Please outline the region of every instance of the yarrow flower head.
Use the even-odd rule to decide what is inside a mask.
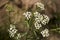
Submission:
[[[44,20],[41,21],[42,24],[45,25],[48,23],[50,19],[49,18],[47,15],[42,15],[44,16]]]
[[[42,9],[40,10],[44,10],[45,8],[44,9],[44,4],[40,3],[42,2],[37,2],[35,5],[40,8]]]
[[[49,31],[50,30],[46,29],[41,32],[41,33],[43,37],[48,37],[49,35]]]
[[[34,12],[35,22],[34,24],[36,29],[38,29],[43,26],[42,25],[46,25],[49,22],[49,17],[47,15],[44,14],[41,14],[39,12]],[[39,25],[39,26],[38,25]],[[38,26],[38,27],[37,27]]]
[[[26,12],[22,14],[27,18],[28,21],[30,19],[32,14],[30,13],[32,12]]]
[[[10,28],[11,29],[8,29],[10,36],[10,37],[14,37],[15,33],[16,35],[17,29],[15,29],[15,25],[12,25],[11,23]]]
[[[42,20],[43,20],[43,16],[38,12],[36,12],[34,13],[35,21],[39,21],[38,22]]]
[[[34,25],[36,29],[38,29],[43,26],[41,24],[40,22],[42,19],[41,14],[38,12],[36,12],[34,13],[35,21]]]
[[[40,14],[40,13],[36,11],[35,13],[34,11],[34,17],[38,17]]]
[[[15,26],[16,25],[10,24],[10,28],[8,30],[10,37],[12,37],[16,39],[16,40],[20,40],[21,36],[22,37],[21,33],[18,33],[18,31]]]
[[[38,29],[43,26],[37,22],[34,23],[36,29]]]
[[[19,32],[16,37],[17,40],[20,40],[21,36],[21,34]]]

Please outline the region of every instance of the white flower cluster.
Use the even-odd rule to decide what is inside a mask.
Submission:
[[[49,17],[48,16],[43,14],[43,15],[36,11],[34,14],[35,19],[35,23],[34,24],[36,29],[40,29],[38,28],[42,27],[42,24],[45,25],[49,22]],[[23,14],[27,19],[28,21],[31,17],[32,13],[31,12],[27,12]]]
[[[31,12],[26,12],[23,14],[26,18],[28,21],[31,17],[32,16],[34,16],[33,20],[34,18],[34,24],[33,24],[36,29],[40,29],[43,25],[49,24],[48,23],[50,19],[47,15],[39,13],[37,10],[33,13],[33,15],[32,14]],[[43,11],[44,9],[45,11],[44,4],[37,2],[35,5],[40,9]],[[42,37],[48,37],[49,35],[49,30],[47,29],[44,30],[40,33],[44,36]]]
[[[43,20],[43,16],[38,12],[36,12],[34,13],[35,21],[39,22]]]
[[[44,19],[40,22],[45,25],[48,24],[49,20],[50,20],[48,16],[43,14]]]
[[[14,27],[16,26],[11,24],[10,27],[10,29],[8,29],[10,36],[10,37],[14,37],[15,33],[16,35],[17,29]]]
[[[36,22],[37,23],[34,23],[36,29],[40,29],[38,28],[42,27],[42,25]]]
[[[39,12],[35,12],[34,15],[35,19],[35,23],[34,24],[36,29],[40,29],[38,28],[42,27],[42,24],[45,25],[49,22],[49,17],[48,16],[43,14],[42,16]]]
[[[34,4],[42,10],[46,9],[44,8],[44,4],[40,3],[42,2],[36,2],[38,3]]]
[[[18,31],[15,26],[15,25],[10,24],[10,29],[8,29],[10,37],[15,37],[15,35],[17,35],[16,38],[17,40],[21,38],[21,34],[16,32]]]
[[[42,20],[43,19],[41,14],[37,12],[35,12],[34,15],[35,19],[35,23],[34,24],[36,29],[38,29],[43,26],[40,24],[41,19]]]
[[[30,13],[32,12],[26,12],[22,14],[27,18],[28,21],[30,19],[32,14]]]
[[[16,37],[17,40],[20,40],[21,36],[21,34],[19,32]]]
[[[49,35],[49,31],[50,30],[46,29],[41,32],[41,33],[43,37],[48,37]]]

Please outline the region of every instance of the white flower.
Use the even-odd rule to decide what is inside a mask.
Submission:
[[[15,29],[15,25],[10,24],[10,30]]]
[[[40,18],[35,18],[35,21],[40,23]]]
[[[44,21],[43,19],[41,23],[44,25],[46,25],[46,21],[48,21],[44,19]]]
[[[23,14],[27,19],[28,21],[30,19],[32,14],[30,13],[32,12],[25,12],[27,13],[23,13]]]
[[[42,9],[40,10],[42,10],[46,9],[44,8],[44,4],[38,2],[34,5],[38,5],[36,6]]]
[[[35,21],[37,22],[41,22],[39,21],[43,20],[43,17],[40,13],[36,12],[34,13]]]
[[[36,29],[40,29],[38,28],[42,27],[42,25],[36,22],[35,21],[34,25]]]
[[[18,32],[16,39],[17,37],[17,40],[21,38],[21,34],[19,33]]]
[[[34,17],[38,17],[40,14],[40,13],[36,11],[34,14]]]
[[[41,33],[43,37],[48,37],[49,35],[49,31],[50,30],[46,29],[41,32]]]
[[[37,18],[41,21],[43,20],[43,16],[41,15],[40,14]],[[35,17],[35,19],[36,19],[36,18]]]
[[[18,30],[14,27],[16,26],[11,24],[10,27],[10,29],[8,29],[10,36],[10,37],[14,37],[14,36],[17,31]]]
[[[50,19],[49,18],[47,15],[42,15],[45,17],[43,18],[47,20],[47,24],[48,23]]]
[[[36,12],[34,13],[35,21],[36,22],[38,22],[44,24],[42,25],[46,25],[49,21],[49,17],[47,15],[43,14],[43,15],[38,12]]]
[[[42,15],[44,16],[44,20],[41,21],[42,24],[45,25],[49,22],[49,17],[46,15]]]

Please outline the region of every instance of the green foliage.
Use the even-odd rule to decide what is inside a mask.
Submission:
[[[14,10],[12,6],[8,4],[5,5],[6,11],[11,12]]]

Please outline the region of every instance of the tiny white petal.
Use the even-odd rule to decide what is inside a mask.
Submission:
[[[26,12],[22,14],[27,18],[28,21],[30,19],[32,14],[30,13],[32,12]]]
[[[38,15],[41,15],[37,12],[35,12],[34,15],[34,17],[38,17]]]
[[[49,31],[50,30],[46,29],[41,32],[41,33],[43,37],[48,37],[49,35]]]
[[[16,35],[19,36],[17,37],[21,38],[21,34],[20,33]]]
[[[15,25],[11,24],[10,25],[10,29],[8,29],[10,36],[10,37],[14,37],[15,33],[16,35],[17,29],[15,27]]]
[[[46,20],[42,20],[42,24],[45,25],[46,25]]]
[[[38,5],[36,6],[41,8],[41,10],[42,10],[46,9],[44,8],[44,4],[38,2],[34,5]]]
[[[42,27],[42,25],[36,22],[34,24],[36,29],[40,29],[38,28]]]
[[[49,21],[49,17],[48,16],[43,14],[44,18],[45,19],[40,22],[44,25],[46,25]]]

